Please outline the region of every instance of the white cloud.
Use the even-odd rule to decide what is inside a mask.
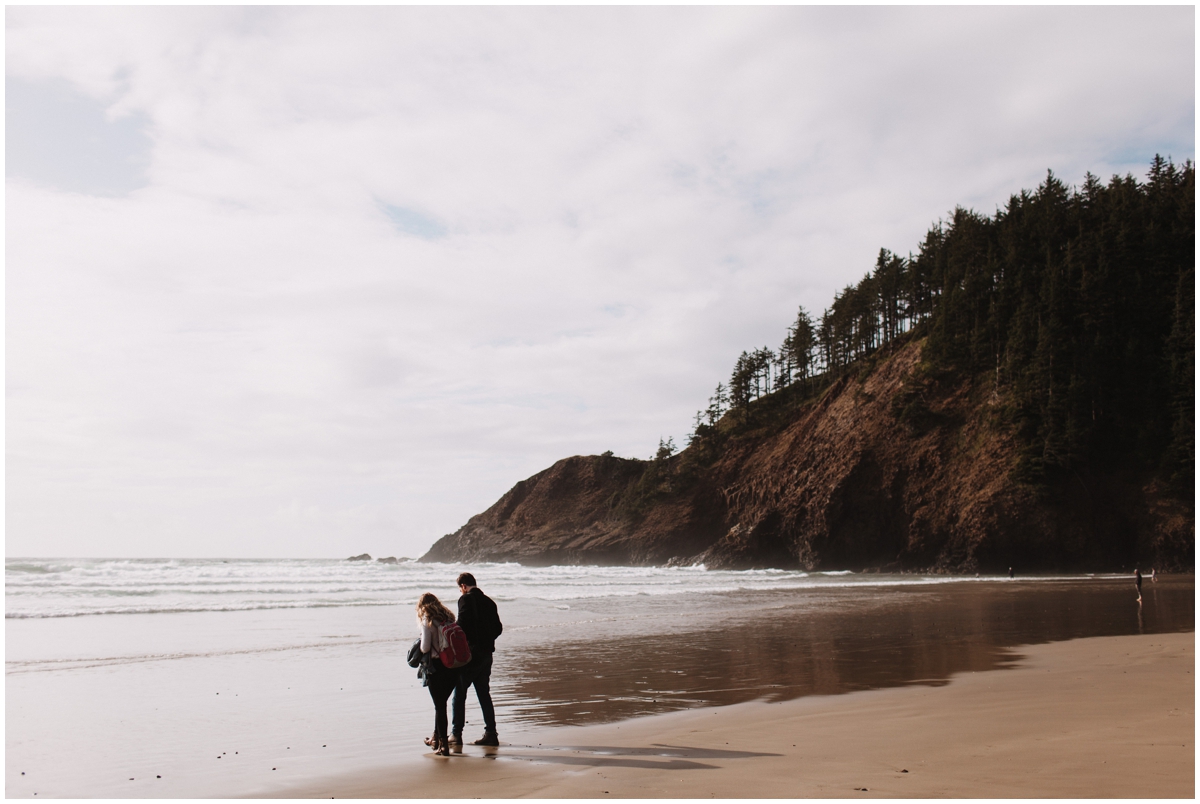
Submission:
[[[1192,8],[167,8],[9,8],[6,75],[23,88],[68,84],[110,123],[143,120],[152,148],[144,186],[115,199],[8,165],[8,554],[269,555],[416,554],[528,475],[574,452],[649,456],[660,436],[681,435],[741,349],[778,344],[799,303],[819,313],[839,288],[862,277],[881,246],[906,253],[935,219],[961,203],[987,212],[1052,168],[1065,179],[1143,169],[1156,150],[1189,159],[1194,149],[1194,29]],[[64,134],[51,117],[12,119],[8,125],[42,126],[50,146]]]

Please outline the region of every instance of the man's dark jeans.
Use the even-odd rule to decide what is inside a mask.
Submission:
[[[493,654],[488,652],[475,657],[473,661],[459,670],[459,680],[454,692],[452,732],[457,735],[461,735],[465,724],[465,710],[467,693],[470,687],[474,686],[484,721],[485,731],[493,734],[497,733],[493,703],[490,694],[490,677],[493,661]]]

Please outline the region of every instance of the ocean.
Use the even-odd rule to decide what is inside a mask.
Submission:
[[[403,656],[417,632],[413,606],[421,592],[432,591],[453,608],[459,565],[272,559],[12,559],[6,559],[6,794],[11,797],[202,797],[264,794],[314,778],[420,759],[432,722],[432,705]],[[956,673],[1002,668],[1020,660],[1019,645],[1089,636],[1194,630],[1194,583],[1190,575],[1146,582],[1140,606],[1128,576],[1070,575],[1008,578],[683,568],[555,567],[486,564],[469,567],[498,606],[506,628],[498,643],[492,686],[503,743],[534,727],[610,721],[684,708],[911,684],[945,684]],[[468,704],[468,739],[482,729],[473,697]]]
[[[90,615],[155,614],[404,605],[428,590],[456,600],[454,580],[460,567],[407,561],[398,564],[330,559],[71,559],[7,559],[6,564],[6,619],[31,619]],[[537,600],[568,605],[573,600],[746,591],[789,590],[822,587],[933,585],[962,581],[948,576],[871,576],[848,572],[810,573],[780,570],[710,571],[701,566],[680,568],[579,567],[528,567],[513,563],[479,565],[479,575],[488,579],[489,594],[499,601]]]

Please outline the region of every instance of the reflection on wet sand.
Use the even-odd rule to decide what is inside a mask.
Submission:
[[[674,746],[655,744],[645,748],[577,745],[569,746],[549,746],[506,743],[502,752],[492,749],[481,754],[473,751],[462,754],[453,754],[449,757],[455,764],[482,760],[510,762],[526,762],[600,768],[631,768],[678,771],[715,769],[719,766],[694,760],[735,760],[764,757],[778,757],[783,755],[776,753],[713,749],[700,747]]]
[[[910,684],[941,685],[955,673],[1001,668],[1021,659],[1014,646],[1095,636],[1194,630],[1194,580],[1190,577],[1161,578],[1138,605],[1126,581],[1112,578],[1062,581],[960,583],[919,587],[814,589],[729,595],[710,606],[681,606],[679,602],[637,602],[640,607],[662,605],[661,617],[648,619],[638,633],[602,634],[527,646],[514,655],[497,654],[503,661],[492,687],[503,721],[558,725],[606,722],[690,707],[732,704],[757,699],[780,700]]]

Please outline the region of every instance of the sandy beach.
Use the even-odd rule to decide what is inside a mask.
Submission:
[[[280,792],[283,797],[434,797],[535,798],[966,797],[1193,797],[1195,791],[1194,632],[1091,638],[1016,648],[1017,664],[1005,669],[960,673],[938,686],[915,685],[769,703],[757,702],[689,710],[607,724],[529,730],[496,751],[468,746],[463,755],[444,759],[419,754],[375,771],[338,777]]]
[[[503,746],[489,760],[480,747],[444,761],[426,755],[434,708],[404,657],[416,626],[410,602],[423,589],[441,589],[457,570],[439,565],[361,567],[334,561],[196,561],[11,568],[6,593],[6,796],[12,798],[214,798],[280,796],[442,796],[448,779],[456,796],[780,796],[874,795],[1104,795],[1107,786],[1130,795],[1189,795],[1192,781],[1194,578],[1161,576],[1138,606],[1128,577],[954,578],[844,574],[726,573],[689,569],[483,567],[505,619],[491,684]],[[146,605],[145,589],[156,589],[157,610],[61,616],[66,611]],[[467,740],[480,735],[479,708],[472,699],[467,708]]]

